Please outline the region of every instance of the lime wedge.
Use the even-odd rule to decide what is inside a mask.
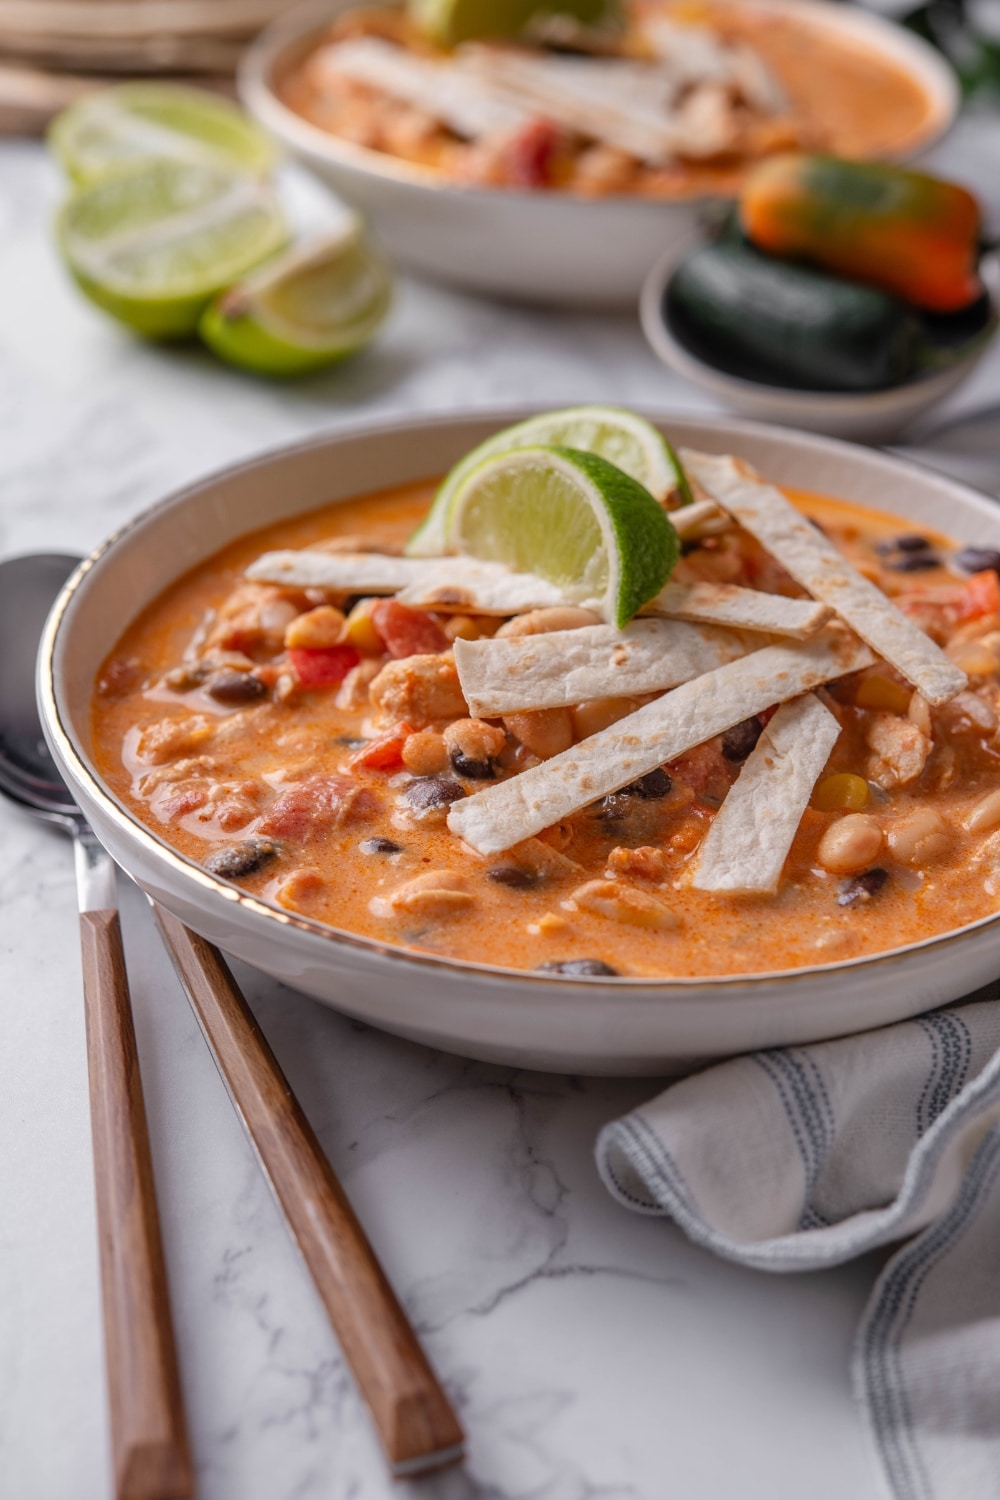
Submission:
[[[225,291],[208,307],[199,324],[200,335],[215,352],[230,363],[263,375],[292,376],[322,367],[356,351],[370,340],[388,312],[392,294],[392,277],[386,262],[367,240],[357,220],[348,229],[287,252]]]
[[[537,15],[559,12],[585,24],[596,24],[603,20],[608,7],[605,0],[492,0],[491,0],[409,0],[408,11],[417,28],[429,39],[442,46],[452,47],[462,42],[484,37],[517,35]]]
[[[72,195],[59,212],[58,234],[61,251],[80,286],[93,301],[140,333],[152,338],[182,337],[194,332],[204,307],[213,296],[284,245],[288,232],[272,189],[248,175],[205,166],[163,160],[128,168]]]
[[[406,548],[408,555],[431,556],[446,552],[447,514],[452,501],[464,478],[488,456],[524,446],[545,445],[564,446],[602,456],[644,486],[657,499],[664,502],[672,493],[685,504],[693,497],[686,477],[674,450],[650,422],[624,409],[599,405],[587,405],[547,412],[500,431],[473,450],[452,469],[441,485],[426,519],[411,537]]]
[[[47,141],[65,172],[77,185],[87,185],[124,167],[163,158],[242,171],[263,177],[274,167],[278,153],[269,139],[239,108],[218,96],[199,89],[169,84],[137,83],[108,88],[88,95],[57,116],[50,128]]]
[[[448,513],[448,550],[505,565],[516,571],[532,572],[560,586],[570,600],[596,607],[605,619],[622,627],[665,585],[680,552],[677,534],[663,509],[644,486],[599,455],[557,446],[520,448],[486,458],[458,486]]]

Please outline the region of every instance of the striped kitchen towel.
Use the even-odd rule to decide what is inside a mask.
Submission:
[[[694,1241],[736,1262],[770,1272],[801,1271],[836,1265],[879,1246],[903,1241],[878,1278],[855,1342],[854,1383],[895,1500],[987,1500],[1000,1494],[1000,1006],[996,985],[957,1006],[847,1039],[739,1057],[673,1084],[645,1106],[604,1128],[597,1143],[598,1166],[606,1186],[622,1204],[640,1213],[671,1216]]]

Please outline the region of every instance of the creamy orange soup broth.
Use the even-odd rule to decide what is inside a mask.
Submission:
[[[877,852],[853,875],[823,867],[822,837],[858,804],[807,809],[774,897],[729,897],[685,888],[684,874],[761,728],[751,720],[504,854],[484,858],[449,832],[444,819],[451,801],[520,771],[647,701],[613,700],[489,721],[468,720],[454,673],[449,639],[510,629],[497,619],[406,611],[382,625],[392,649],[372,626],[371,605],[324,592],[246,582],[243,570],[265,550],[323,545],[379,550],[400,546],[425,512],[434,487],[428,482],[337,504],[237,541],[174,584],[129,627],[101,671],[93,696],[92,737],[98,771],[131,814],[174,847],[267,902],[386,944],[515,969],[578,964],[627,976],[725,975],[787,969],[874,953],[964,925],[1000,907],[1000,630],[997,555],[967,558],[941,535],[910,533],[898,519],[805,493],[791,496],[850,559],[920,624],[970,675],[969,689],[934,711],[883,663],[829,685],[822,695],[842,729],[813,801],[863,788],[864,813],[882,835]],[[735,530],[687,549],[674,577],[739,583],[793,595],[801,591],[746,535]],[[677,925],[651,928],[629,911],[629,892],[655,896]],[[309,650],[336,664],[330,685],[305,686],[301,664]],[[579,894],[595,880],[622,896],[598,909]],[[377,686],[388,665],[394,691]]]

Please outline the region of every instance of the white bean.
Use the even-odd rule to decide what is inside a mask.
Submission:
[[[838,819],[826,829],[819,843],[817,855],[820,864],[831,873],[842,874],[855,873],[869,867],[881,850],[883,842],[882,829],[874,818],[867,814],[851,813]]]
[[[911,867],[922,867],[935,861],[945,854],[951,841],[950,831],[945,821],[938,812],[930,808],[918,808],[910,814],[900,819],[890,827],[887,837],[889,849],[895,859]]]
[[[964,820],[964,828],[971,833],[984,833],[989,832],[1000,826],[1000,789],[988,794],[975,804]]]

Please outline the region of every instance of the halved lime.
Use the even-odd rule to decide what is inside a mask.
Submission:
[[[456,492],[466,476],[492,454],[532,445],[561,445],[602,456],[644,486],[657,500],[664,501],[675,492],[682,503],[688,503],[692,497],[688,481],[673,449],[652,424],[626,409],[600,405],[583,405],[541,414],[498,432],[467,455],[449,472],[439,489],[427,517],[407,543],[407,554],[417,556],[441,555],[446,549],[447,514]]]
[[[214,351],[230,363],[264,375],[291,376],[322,367],[356,351],[370,340],[388,312],[392,295],[392,277],[387,263],[367,240],[357,220],[346,229],[285,253],[228,289],[211,303],[198,325],[201,336]]]
[[[680,553],[677,535],[663,508],[641,484],[600,456],[560,446],[524,447],[486,458],[459,484],[448,512],[448,550],[504,564],[514,570],[534,573],[560,586],[571,601],[592,605],[610,622],[622,627],[665,585]]]
[[[420,31],[440,46],[450,47],[475,38],[517,35],[537,15],[556,12],[590,25],[604,20],[608,7],[606,0],[409,0],[408,11]]]
[[[238,107],[215,94],[185,86],[155,83],[129,83],[90,93],[55,118],[48,132],[48,143],[67,175],[78,185],[87,185],[124,167],[154,159],[167,159],[244,171],[263,177],[273,169],[278,155],[273,143]]]
[[[210,298],[285,245],[287,228],[273,190],[248,175],[216,168],[164,160],[128,168],[72,195],[60,211],[58,225],[59,246],[76,280],[92,301],[151,339],[182,337],[193,333]]]

